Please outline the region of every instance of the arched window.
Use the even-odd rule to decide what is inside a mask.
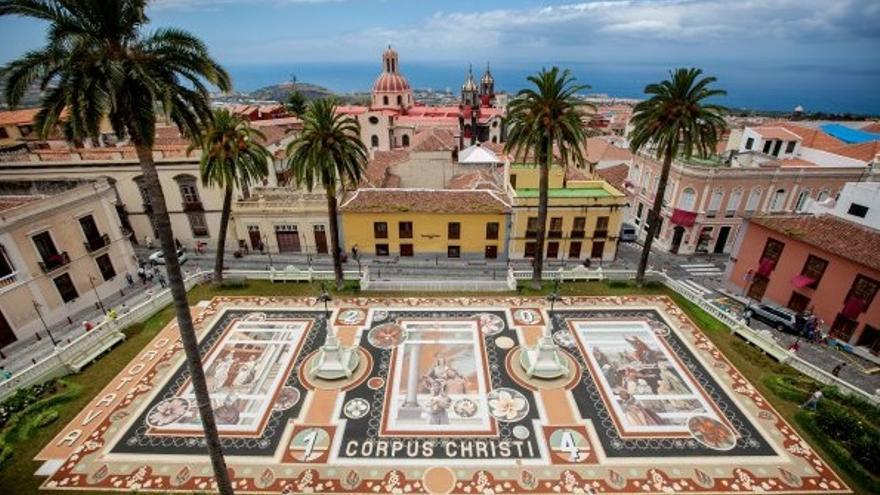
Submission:
[[[796,202],[795,207],[795,211],[799,212],[802,211],[805,205],[806,201],[810,196],[810,190],[804,190],[799,193]]]
[[[769,211],[774,212],[780,211],[784,208],[786,192],[784,189],[777,189],[774,193],[771,199],[771,202],[769,206]]]
[[[374,116],[370,116],[368,119],[369,123],[373,125],[375,125],[379,123],[379,121],[378,117]]]
[[[403,147],[409,147],[410,145],[410,140],[409,135],[404,134],[402,137],[402,143]]]
[[[751,191],[747,201],[746,208],[745,207],[746,212],[754,212],[756,209],[760,200],[761,195],[762,191],[761,188],[755,188],[751,190]]]
[[[398,95],[397,98],[397,105],[401,106],[403,104],[402,100],[402,96],[400,95]]]
[[[678,208],[684,210],[693,211],[696,198],[696,194],[694,188],[688,187],[683,190],[679,199]]]
[[[708,212],[715,214],[719,210],[723,197],[724,191],[719,189],[713,191],[709,201]]]
[[[740,205],[742,196],[742,189],[735,189],[731,194],[728,199],[726,209],[726,216],[730,217],[734,216]]]
[[[641,172],[640,167],[637,163],[630,169],[629,180],[630,182],[637,186],[639,181]]]
[[[178,184],[182,200],[183,203],[192,205],[200,202],[197,184],[197,178],[194,176],[186,174],[182,174],[174,177],[174,179]]]
[[[830,194],[828,190],[824,190],[820,191],[816,198],[818,202],[821,202],[827,199],[828,199],[829,195]]]
[[[372,135],[371,138],[371,146],[374,148],[378,148],[379,146],[379,137],[376,135]]]
[[[495,143],[499,142],[496,140],[498,139],[497,136],[492,136],[491,141],[493,142],[491,143]]]
[[[388,96],[386,95],[387,96],[383,96],[383,105],[386,105],[386,107],[389,103]]]

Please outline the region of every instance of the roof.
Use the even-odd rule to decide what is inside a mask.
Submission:
[[[626,164],[620,164],[614,166],[596,170],[596,173],[609,184],[619,191],[624,191],[625,187],[624,182],[628,176],[629,172],[629,166]]]
[[[463,149],[459,151],[458,162],[464,164],[489,164],[500,163],[501,161],[490,149],[482,147],[479,143]]]
[[[759,216],[752,217],[750,221],[763,227],[782,234],[789,238],[814,246],[832,254],[876,270],[880,270],[880,252],[877,248],[880,244],[880,231],[827,214],[821,215]]]
[[[485,170],[474,170],[454,176],[447,185],[447,188],[452,189],[474,190],[479,189],[500,191],[501,189],[492,173]]]
[[[752,129],[766,139],[787,140],[802,140],[801,136],[784,127],[774,126],[759,126]]]
[[[0,196],[0,213],[43,198],[45,196],[36,196],[30,195],[26,196],[20,195],[12,195],[8,196]]]
[[[611,140],[600,137],[592,137],[587,139],[586,156],[587,161],[594,164],[603,161],[629,161],[633,156],[629,149],[617,147]]]
[[[408,160],[410,156],[409,151],[404,150],[377,151],[373,151],[373,156],[366,168],[362,183],[374,188],[387,187],[391,175],[389,171],[390,167],[404,162]]]
[[[8,125],[31,124],[34,120],[36,115],[40,109],[38,108],[32,108],[28,109],[24,109],[11,111],[6,111],[0,112],[0,125]]]
[[[833,153],[865,162],[871,162],[880,152],[880,141],[872,141],[856,144],[851,144],[830,150]]]
[[[371,91],[378,92],[395,92],[408,91],[410,86],[406,78],[402,74],[391,72],[383,72],[376,80]]]
[[[604,198],[611,197],[614,195],[603,187],[586,187],[584,188],[550,188],[548,191],[548,198]],[[517,196],[521,198],[538,198],[539,194],[539,189],[535,188],[524,188],[520,189],[516,189]]]
[[[415,134],[412,141],[411,147],[411,151],[419,152],[440,151],[452,151],[455,147],[455,135],[452,130],[445,128],[428,128]]]
[[[860,128],[861,131],[872,133],[880,133],[880,121],[876,122],[872,122]]]
[[[840,124],[832,123],[820,125],[823,131],[847,143],[861,143],[875,141],[880,141],[880,134],[870,132],[863,129],[854,129]]]
[[[783,127],[800,137],[803,146],[826,151],[845,145],[845,143],[824,132],[819,129],[809,128],[794,124],[790,122],[780,122],[776,126]]]
[[[456,214],[477,213],[504,213],[509,211],[510,206],[493,192],[486,190],[453,190],[415,189],[358,189],[351,198],[346,201],[339,207],[342,212],[371,213],[395,213],[402,212]]]

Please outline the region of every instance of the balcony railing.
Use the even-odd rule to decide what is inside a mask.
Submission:
[[[110,245],[111,241],[108,234],[103,234],[99,237],[91,238],[84,242],[84,245],[87,252],[92,253],[97,251],[105,247]]]
[[[608,234],[608,230],[595,230],[593,236],[594,239],[603,239],[607,238]]]
[[[12,272],[0,278],[0,288],[10,285],[14,284],[17,279],[17,272]]]
[[[581,239],[585,237],[585,231],[581,230],[576,230],[578,231],[571,231],[570,237],[574,239]]]
[[[184,211],[203,211],[204,209],[201,201],[196,201],[194,202],[184,202],[183,207]]]
[[[535,230],[527,230],[526,233],[526,238],[536,238],[537,236],[537,231]]]
[[[562,231],[560,230],[550,230],[548,233],[548,238],[555,239],[561,238],[562,236]]]
[[[70,263],[70,258],[67,252],[65,251],[60,253],[49,256],[46,260],[38,262],[38,264],[44,273],[48,273],[64,266]]]

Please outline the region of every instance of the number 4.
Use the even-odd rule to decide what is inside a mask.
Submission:
[[[574,437],[571,430],[563,430],[560,445],[560,450],[569,453],[571,463],[572,462],[578,462],[580,457],[578,448],[575,443]]]

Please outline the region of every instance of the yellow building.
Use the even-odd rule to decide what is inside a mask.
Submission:
[[[555,167],[550,170],[547,227],[544,250],[545,259],[572,260],[614,260],[616,253],[618,240],[626,199],[625,195],[602,180],[587,180],[576,170],[569,171],[569,179],[565,181],[565,171],[560,167]],[[535,238],[537,234],[539,167],[532,165],[512,164],[509,169],[509,188],[512,199],[512,223],[508,255],[512,258],[533,258],[536,247]]]
[[[411,257],[416,256],[438,256],[452,258],[487,259],[504,259],[507,251],[505,243],[511,206],[495,191],[485,190],[401,189],[359,189],[340,206],[341,220],[344,243],[349,251],[355,246],[362,255]]]

